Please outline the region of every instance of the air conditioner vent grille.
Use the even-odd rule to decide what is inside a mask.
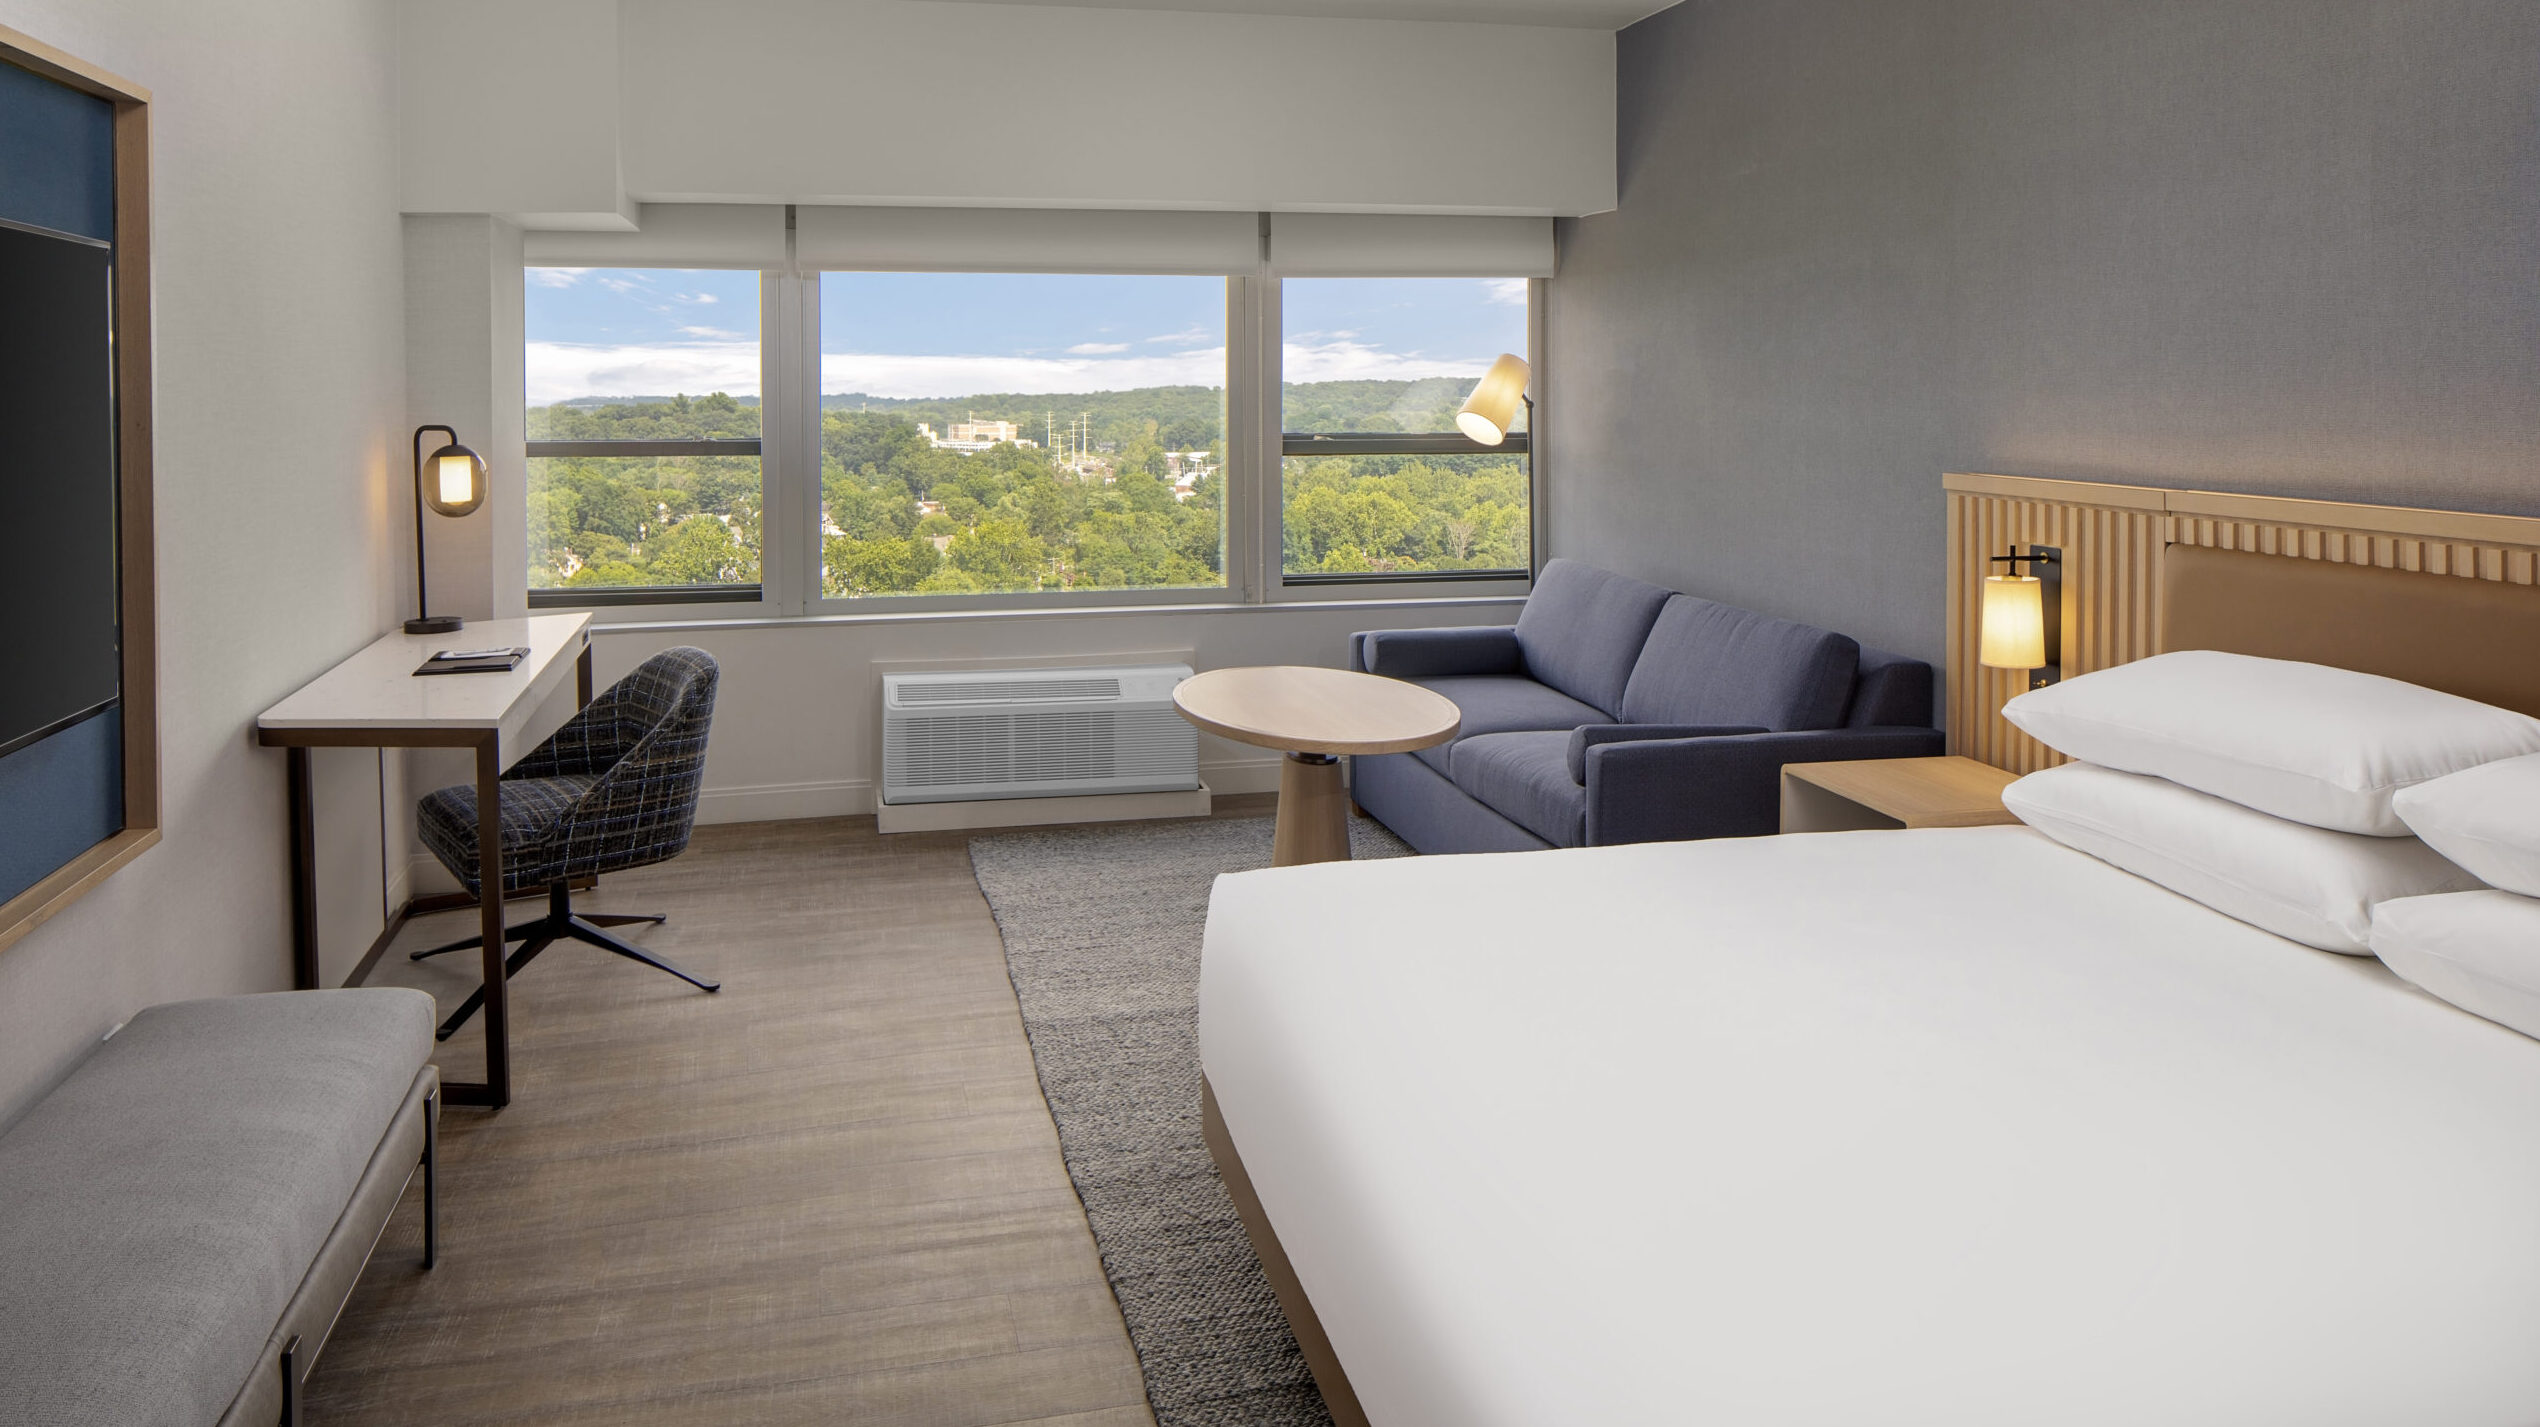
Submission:
[[[994,702],[1053,702],[1094,699],[1115,699],[1121,696],[1121,682],[1115,677],[1094,678],[1000,679],[959,682],[912,682],[899,686],[898,701],[907,706],[989,703]]]
[[[884,674],[883,801],[889,804],[1196,790],[1196,732],[1171,703],[1172,688],[1192,671],[1182,665],[1116,666],[1091,669],[989,671],[976,674]]]

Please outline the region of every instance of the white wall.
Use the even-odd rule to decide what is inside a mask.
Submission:
[[[408,211],[550,212],[533,226],[620,226],[626,200],[1585,214],[1616,205],[1614,36],[1604,31],[1544,27],[883,0],[615,0],[613,30],[597,13],[609,0],[406,0],[409,29],[447,57],[409,68],[414,84],[447,85],[471,111],[465,123],[412,122],[407,132]],[[614,148],[589,129],[600,103],[593,59],[613,41],[620,57]],[[623,188],[601,195],[593,183],[613,153]]]
[[[0,0],[0,22],[153,89],[158,571],[165,841],[0,955],[0,1120],[24,1108],[118,1021],[159,1000],[282,988],[290,977],[282,754],[252,745],[253,716],[387,627],[395,611],[404,400],[393,10],[386,0],[270,0],[254,6],[211,6],[188,0]],[[321,925],[338,975],[380,927],[379,759],[344,750],[320,758],[320,816],[328,828]]]

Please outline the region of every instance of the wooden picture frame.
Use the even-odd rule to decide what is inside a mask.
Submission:
[[[0,27],[0,60],[112,103],[115,231],[113,295],[117,424],[119,602],[120,606],[123,828],[0,905],[0,947],[7,946],[64,909],[161,839],[154,558],[150,188],[150,91],[5,27]]]

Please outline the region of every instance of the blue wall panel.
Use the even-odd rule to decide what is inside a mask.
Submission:
[[[113,105],[107,100],[72,89],[24,69],[0,61],[0,219],[109,242],[113,240]]]
[[[0,902],[12,897],[123,828],[122,730],[119,706],[110,708],[0,759]]]

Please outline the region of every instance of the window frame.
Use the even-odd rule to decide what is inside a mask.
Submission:
[[[662,586],[527,586],[525,601],[528,611],[651,609],[705,605],[747,605],[739,614],[760,615],[781,598],[770,592],[782,586],[771,574],[771,558],[783,527],[778,512],[769,435],[781,412],[773,380],[779,368],[769,336],[777,305],[776,273],[760,271],[761,436],[757,438],[710,438],[616,441],[524,441],[524,460],[581,455],[594,458],[658,455],[753,455],[760,461],[760,579],[754,583]],[[652,271],[691,271],[666,263],[620,265]],[[521,551],[525,576],[528,551]],[[529,408],[523,392],[524,422]]]
[[[1094,610],[1203,609],[1290,604],[1381,604],[1427,600],[1460,603],[1525,596],[1534,570],[1378,572],[1288,575],[1284,569],[1284,461],[1281,278],[1270,273],[1232,274],[1226,280],[1226,485],[1221,542],[1222,585],[941,595],[827,596],[824,590],[820,528],[820,270],[761,269],[761,435],[755,443],[761,470],[761,578],[757,585],[529,588],[529,610],[588,610],[604,623],[707,622],[795,617],[821,619]],[[1545,545],[1544,470],[1538,421],[1531,421],[1522,448],[1528,463],[1529,545],[1533,568],[1539,570]],[[1356,437],[1420,443],[1403,454],[1509,454],[1511,444],[1484,448],[1457,434],[1383,433]],[[1527,352],[1540,416],[1545,280],[1528,279]],[[558,446],[739,447],[740,439],[695,442],[525,443],[529,459]],[[680,271],[675,262],[618,265]],[[1298,433],[1327,440],[1350,433]],[[694,453],[745,455],[735,448]]]
[[[1535,432],[1542,403],[1539,395],[1526,434],[1530,569],[1522,571],[1426,571],[1287,574],[1284,562],[1284,465],[1290,433],[1284,431],[1283,282],[1275,277],[1266,281],[1256,337],[1256,359],[1265,374],[1260,390],[1265,432],[1257,444],[1266,477],[1255,496],[1262,502],[1252,559],[1260,573],[1263,603],[1303,603],[1335,600],[1525,597],[1541,564],[1545,533],[1542,469]],[[1440,454],[1506,453],[1509,446],[1483,447],[1456,433],[1295,433],[1301,437],[1354,435],[1361,441],[1396,437],[1422,443]],[[1541,332],[1545,279],[1528,279],[1527,351],[1534,391],[1544,388]]]

